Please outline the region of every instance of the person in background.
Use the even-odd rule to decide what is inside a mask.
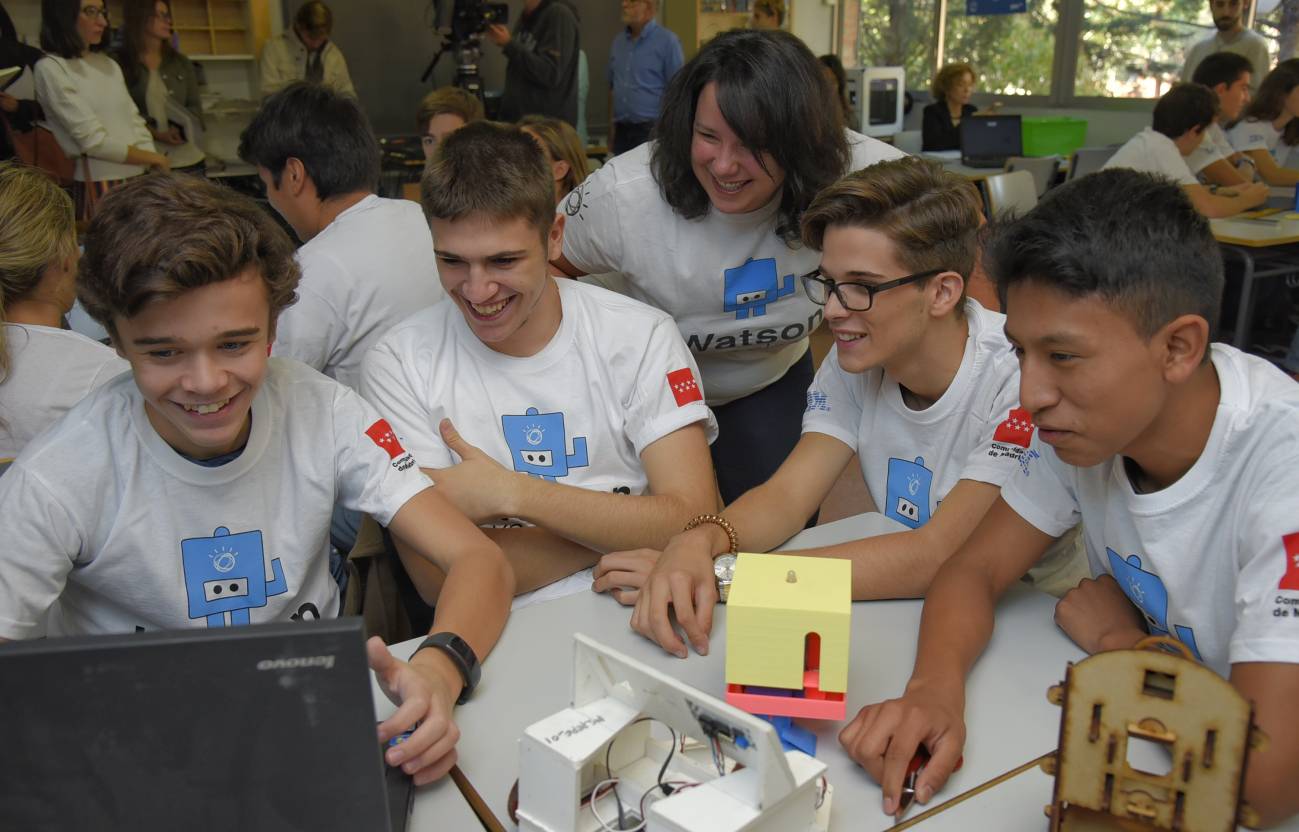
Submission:
[[[750,28],[758,30],[777,30],[782,28],[786,14],[786,5],[784,0],[756,0],[753,5]]]
[[[1209,9],[1217,31],[1193,44],[1188,50],[1181,76],[1182,81],[1192,81],[1199,64],[1210,54],[1225,51],[1242,55],[1249,60],[1252,68],[1251,88],[1256,90],[1271,66],[1266,39],[1260,34],[1245,27],[1245,16],[1249,6],[1248,0],[1208,0]]]
[[[608,71],[610,87],[610,149],[615,156],[646,142],[658,117],[662,97],[670,80],[684,62],[682,47],[676,34],[656,22],[657,0],[621,0],[621,11],[623,28],[615,37],[611,46]]]
[[[169,101],[184,108],[202,127],[203,111],[196,68],[187,57],[172,47],[173,28],[170,6],[166,0],[127,0],[124,9],[124,30],[121,50],[116,55],[132,99],[145,119],[156,144],[171,161],[172,170],[191,169],[201,170],[205,154],[168,114]]]
[[[475,95],[461,88],[448,86],[431,91],[422,100],[416,115],[417,129],[421,137],[423,154],[426,161],[431,159],[441,142],[449,135],[466,124],[485,119],[483,102]]]
[[[1245,110],[1243,118],[1227,131],[1228,139],[1234,149],[1253,161],[1260,179],[1271,186],[1294,186],[1299,183],[1299,170],[1284,166],[1283,162],[1299,139],[1299,62],[1283,61],[1259,85],[1257,94]]]
[[[555,185],[555,199],[556,203],[585,180],[591,171],[584,149],[574,128],[561,120],[532,115],[524,117],[520,123],[521,128],[538,143],[550,167]]]
[[[935,101],[925,107],[922,113],[922,150],[927,151],[955,150],[960,148],[960,125],[964,119],[977,114],[990,114],[997,111],[1001,105],[997,101],[981,113],[969,102],[975,86],[976,74],[974,69],[969,63],[952,63],[941,68],[932,81],[931,88]]]
[[[109,24],[104,0],[41,0],[41,46],[48,54],[35,65],[35,89],[53,133],[64,153],[76,161],[73,195],[78,218],[90,216],[98,196],[122,181],[136,176],[153,167],[169,170],[171,162],[165,155],[157,152],[152,137],[128,91],[119,65],[100,51]]]
[[[21,99],[0,90],[0,162],[12,158],[16,151],[4,126],[5,122],[15,132],[28,132],[43,115],[36,101],[28,99]],[[0,69],[13,66],[32,68],[43,55],[40,51],[19,41],[16,28],[4,7],[0,2]]]
[[[317,0],[311,0],[298,9],[291,29],[280,36],[266,42],[260,59],[261,91],[263,96],[269,96],[297,80],[323,83],[346,95],[357,97],[342,51],[332,41],[333,13],[326,4]]]
[[[75,281],[78,256],[73,206],[69,197],[42,171],[12,163],[0,164],[0,465],[18,455],[28,441],[48,427],[94,388],[130,367],[113,349],[62,327],[62,320],[76,299]]]
[[[1219,107],[1214,121],[1205,129],[1203,141],[1185,160],[1192,173],[1206,183],[1226,187],[1246,184],[1254,180],[1254,162],[1232,146],[1222,125],[1237,122],[1250,99],[1251,67],[1246,57],[1230,52],[1219,52],[1209,56],[1201,62],[1193,77],[1193,83],[1200,84],[1213,91]]]
[[[846,87],[847,82],[845,69],[839,56],[834,54],[820,55],[819,60],[824,68],[824,72],[838,103],[844,118],[845,125],[851,126],[849,120],[851,113],[851,105],[848,99]]]
[[[501,97],[499,117],[502,121],[517,121],[524,115],[533,113],[560,118],[572,125],[577,123],[578,97],[578,68],[580,44],[580,24],[578,10],[567,0],[524,0],[522,13],[513,34],[504,24],[490,24],[484,36],[501,49],[507,61],[504,89]]]

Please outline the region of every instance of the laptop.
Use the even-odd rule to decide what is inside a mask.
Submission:
[[[963,119],[960,127],[961,149],[961,161],[964,166],[978,168],[1002,168],[1009,157],[1022,155],[1022,134],[1021,115],[993,115],[981,116],[975,115]]]
[[[404,830],[413,790],[409,776],[382,763],[361,618],[323,621],[41,640],[0,646],[0,830],[170,830],[240,832]]]

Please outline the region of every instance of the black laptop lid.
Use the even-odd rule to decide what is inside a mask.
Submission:
[[[963,119],[961,125],[961,152],[963,158],[984,159],[1004,159],[1009,157],[1022,155],[1022,128],[1020,115],[999,115],[979,116],[975,115]]]
[[[387,803],[361,620],[355,619],[58,639],[0,645],[0,830],[212,830],[221,832],[361,830],[388,829]]]

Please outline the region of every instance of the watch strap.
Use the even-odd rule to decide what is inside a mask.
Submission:
[[[460,672],[463,682],[463,688],[456,701],[457,704],[464,704],[468,699],[477,685],[480,678],[481,670],[477,657],[472,648],[463,638],[451,632],[439,632],[428,637],[411,653],[411,658],[420,651],[426,648],[436,648],[446,655]]]

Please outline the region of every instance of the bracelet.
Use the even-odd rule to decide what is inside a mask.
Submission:
[[[705,523],[715,524],[723,529],[728,536],[730,545],[729,553],[733,555],[738,554],[738,536],[731,524],[722,516],[715,514],[704,514],[694,518],[685,525],[683,532],[687,532]]]

